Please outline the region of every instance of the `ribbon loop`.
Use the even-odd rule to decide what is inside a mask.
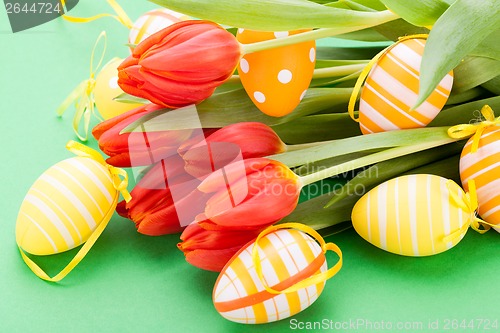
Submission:
[[[116,15],[105,13],[98,14],[91,17],[86,18],[69,16],[65,14],[61,16],[66,20],[70,22],[77,23],[87,23],[99,19],[103,17],[110,17],[116,20],[129,29],[132,29],[133,23],[121,6],[114,0],[107,0],[108,4],[112,7],[116,14]],[[65,5],[65,0],[61,0],[64,7]]]
[[[301,289],[320,283],[324,282],[338,273],[342,266],[342,253],[339,247],[332,243],[326,243],[319,233],[313,229],[305,225],[298,223],[284,223],[275,226],[271,226],[262,231],[256,239],[252,251],[252,259],[255,266],[257,275],[267,292],[271,294],[279,294],[295,292]],[[263,276],[262,267],[258,250],[258,243],[263,237],[280,229],[296,229],[312,236],[319,244],[324,255],[328,250],[335,252],[339,258],[338,262],[332,267],[326,271],[321,273],[312,275],[283,290],[278,290],[274,289],[267,284]]]
[[[359,122],[359,118],[355,118],[354,110],[355,104],[357,100],[361,90],[362,85],[369,74],[371,70],[381,57],[388,52],[393,48],[400,43],[409,39],[427,39],[428,35],[426,34],[415,34],[406,36],[399,37],[397,42],[389,46],[381,51],[372,58],[362,71],[358,78],[356,82],[349,100],[348,107],[348,112],[350,116],[354,121]]]
[[[102,64],[107,46],[107,39],[106,32],[102,31],[99,35],[92,50],[90,61],[90,71],[89,78],[80,83],[66,98],[56,110],[57,115],[61,117],[71,104],[74,103],[76,111],[73,120],[73,129],[78,138],[83,141],[87,141],[91,115],[95,115],[99,120],[101,118],[96,114],[94,106],[95,102],[93,93],[95,86],[95,76]],[[103,49],[96,67],[94,67],[94,59],[97,47],[102,39],[104,42]],[[83,118],[83,133],[80,133],[79,128]]]
[[[448,129],[448,134],[451,138],[458,139],[464,139],[473,136],[472,146],[471,149],[471,153],[477,152],[479,145],[480,139],[485,129],[489,127],[494,126],[500,125],[500,117],[495,118],[494,113],[492,109],[489,105],[484,105],[481,109],[481,113],[485,120],[476,123],[470,124],[463,124],[454,126]]]

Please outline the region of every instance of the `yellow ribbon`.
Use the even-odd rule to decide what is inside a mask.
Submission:
[[[85,18],[69,16],[65,14],[61,16],[66,20],[70,22],[77,23],[85,23],[93,21],[99,19],[103,17],[109,17],[113,18],[129,29],[132,29],[133,23],[121,6],[114,0],[107,0],[108,4],[112,7],[116,14],[116,15],[111,14],[107,13],[103,13],[90,17]],[[62,5],[65,6],[65,0],[61,0]]]
[[[294,292],[307,287],[321,283],[329,279],[339,272],[342,266],[342,253],[338,246],[332,243],[325,243],[324,239],[313,229],[305,225],[298,223],[285,223],[268,227],[257,236],[252,251],[252,259],[255,266],[257,275],[267,292],[271,294],[278,294]],[[324,254],[329,250],[334,252],[339,256],[339,261],[332,267],[326,271],[318,274],[313,275],[281,291],[273,289],[272,287],[268,286],[263,276],[261,260],[258,252],[259,242],[263,237],[279,229],[295,229],[308,234],[314,238],[320,245]]]
[[[71,92],[56,110],[57,115],[61,117],[71,104],[74,103],[76,110],[73,120],[73,129],[78,138],[83,141],[87,140],[91,114],[102,121],[95,111],[94,106],[95,103],[94,98],[93,91],[95,87],[95,76],[103,61],[107,44],[106,32],[102,30],[95,43],[91,54],[90,63],[90,72],[89,79],[83,81]],[[94,58],[96,49],[102,38],[104,41],[104,45],[98,64],[94,67]],[[80,135],[79,128],[83,117],[83,134]]]
[[[375,64],[376,64],[381,57],[388,52],[397,45],[402,42],[409,39],[427,39],[428,34],[413,34],[415,35],[410,35],[399,38],[397,42],[389,46],[381,51],[371,59],[369,63],[365,67],[362,71],[357,80],[353,89],[348,105],[348,111],[350,116],[354,121],[359,122],[359,118],[355,118],[354,110],[355,104],[357,100],[362,86],[366,78]]]
[[[78,156],[86,157],[90,158],[103,165],[106,166],[111,175],[113,183],[114,188],[121,193],[125,201],[128,202],[131,200],[131,196],[127,189],[128,181],[128,176],[127,172],[123,169],[109,165],[102,156],[102,155],[95,150],[87,146],[72,140],[67,143],[66,148],[73,153]]]
[[[495,118],[494,113],[490,106],[484,105],[481,110],[481,112],[485,119],[485,121],[479,122],[472,124],[463,124],[454,126],[448,129],[448,134],[451,138],[458,139],[464,139],[473,136],[472,146],[471,149],[471,153],[475,153],[478,149],[481,136],[485,129],[491,126],[496,126],[500,125],[500,117]]]
[[[114,187],[117,191],[112,203],[109,209],[104,216],[102,221],[97,227],[70,262],[57,274],[52,278],[30,258],[27,255],[22,248],[18,246],[22,258],[28,267],[41,279],[51,282],[56,282],[60,281],[70,273],[81,261],[85,257],[102,233],[108,224],[113,214],[119,199],[119,192],[127,202],[132,199],[126,188],[128,184],[128,177],[126,171],[122,169],[114,167],[106,163],[103,157],[96,151],[84,145],[74,141],[69,141],[66,146],[67,149],[78,156],[90,158],[99,163],[107,167],[112,177]]]
[[[462,226],[462,227],[451,234],[445,237],[444,237],[443,241],[446,242],[450,241],[464,234],[469,227],[478,233],[483,234],[488,231],[492,227],[500,227],[497,225],[491,224],[479,218],[476,213],[479,205],[478,204],[475,180],[468,180],[468,187],[469,191],[461,198],[453,191],[451,187],[454,183],[452,180],[448,180],[446,184],[448,188],[454,204],[456,205],[464,211],[470,213],[469,221]]]

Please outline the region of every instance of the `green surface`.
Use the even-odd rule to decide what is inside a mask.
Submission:
[[[25,32],[12,34],[3,8],[0,12],[0,41],[2,46],[0,80],[1,93],[0,110],[2,153],[1,173],[0,286],[0,332],[261,332],[285,332],[293,329],[288,319],[263,326],[247,326],[231,323],[220,317],[212,306],[211,293],[217,274],[202,271],[188,265],[176,247],[177,235],[153,238],[137,234],[132,223],[116,216],[83,262],[60,284],[47,283],[37,278],[22,261],[15,243],[15,224],[17,213],[24,196],[37,177],[50,166],[72,155],[63,148],[68,139],[75,139],[71,126],[72,111],[59,120],[55,115],[56,107],[80,81],[88,76],[89,53],[100,30],[107,29],[109,42],[106,60],[114,56],[127,56],[127,30],[109,18],[84,25],[71,24],[59,19]],[[493,231],[481,236],[470,230],[462,242],[446,253],[427,258],[407,258],[383,252],[364,241],[352,229],[327,239],[338,244],[344,252],[344,266],[340,273],[329,281],[321,297],[307,310],[294,317],[298,322],[331,320],[338,325],[362,322],[366,324],[392,326],[392,331],[418,331],[429,332],[428,323],[440,320],[440,331],[454,326],[452,320],[473,322],[477,332],[488,332],[478,327],[481,319],[493,320],[499,319],[498,275],[500,271],[500,235]],[[80,2],[75,12],[84,15],[111,10],[105,3],[89,0]],[[123,6],[133,19],[155,6],[145,1],[122,1]],[[71,252],[40,261],[51,273],[55,273],[69,258]],[[397,329],[398,323],[422,323],[422,329]],[[348,331],[370,331],[360,327],[347,326]]]

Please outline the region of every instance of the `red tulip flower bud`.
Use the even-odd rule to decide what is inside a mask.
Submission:
[[[255,228],[275,222],[291,213],[297,205],[302,185],[299,177],[285,165],[279,162],[264,158],[255,158],[233,163],[209,175],[197,188],[201,191],[211,195],[207,202],[204,213],[205,217],[221,227]]]
[[[286,151],[286,146],[275,132],[268,126],[262,123],[256,122],[242,122],[223,127],[208,136],[203,140],[199,140],[194,144],[187,144],[180,147],[179,151],[186,163],[185,169],[190,174],[201,179],[204,178],[213,172],[237,160],[268,156],[281,153]]]
[[[231,259],[233,255],[249,242],[255,239],[265,227],[245,230],[219,229],[206,229],[203,225],[195,222],[189,225],[180,236],[182,242],[177,245],[180,250],[185,254],[186,261],[196,267],[206,270],[220,272],[227,262]]]
[[[230,78],[236,67],[241,56],[240,45],[234,36],[219,25],[209,21],[191,20],[176,23],[152,35],[136,46],[132,54],[118,67],[119,75],[118,85],[127,93],[150,100],[151,102],[171,108],[177,108],[198,103],[209,97],[217,87]]]

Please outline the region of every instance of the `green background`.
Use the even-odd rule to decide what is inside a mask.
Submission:
[[[22,261],[15,243],[15,223],[18,210],[27,191],[38,176],[50,166],[72,155],[64,148],[66,141],[75,138],[71,128],[72,108],[61,120],[55,116],[55,108],[78,83],[88,77],[89,58],[92,46],[101,30],[108,32],[108,49],[105,62],[114,56],[127,57],[127,29],[109,18],[86,24],[74,24],[58,19],[33,29],[14,34],[10,30],[5,9],[0,9],[1,68],[0,73],[1,172],[0,287],[0,332],[56,332],[60,331],[81,332],[97,331],[116,332],[190,332],[194,331],[213,332],[284,332],[292,329],[289,319],[267,325],[249,326],[231,323],[220,317],[212,305],[211,294],[217,274],[196,269],[185,262],[182,253],[176,249],[178,235],[151,238],[136,233],[133,223],[115,215],[106,230],[82,263],[61,283],[48,283],[37,278]],[[446,320],[476,320],[476,332],[480,319],[494,320],[499,318],[498,275],[500,271],[500,235],[493,231],[481,236],[470,230],[460,245],[443,254],[425,258],[408,258],[390,254],[377,249],[363,240],[352,229],[326,239],[339,245],[344,253],[344,265],[339,274],[327,282],[326,288],[317,302],[294,318],[300,322],[330,320],[338,323],[368,319],[373,324],[392,323],[393,331],[397,331],[397,322],[421,322],[425,332],[429,322],[440,320],[441,331]],[[82,1],[71,14],[85,16],[112,11],[104,1]],[[133,20],[155,6],[145,1],[121,1],[123,6]],[[74,251],[38,261],[52,274],[64,266]],[[93,138],[88,144],[96,148]],[[365,331],[361,325],[356,331]],[[331,266],[336,259],[332,254]]]

